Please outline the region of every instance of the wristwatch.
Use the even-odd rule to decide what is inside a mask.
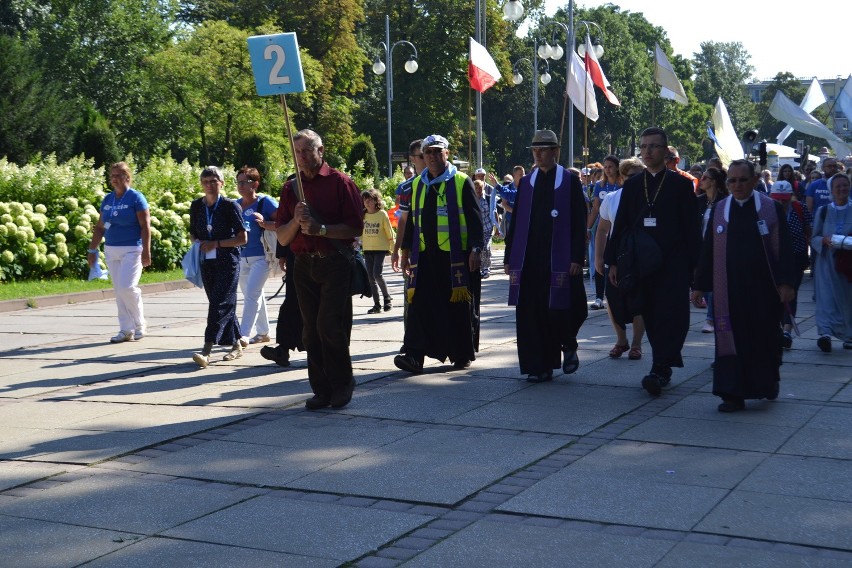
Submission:
[[[327,227],[323,224],[321,224],[318,234],[320,235],[318,236],[326,236],[327,234]]]
[[[482,251],[481,247],[473,247],[471,251],[475,254],[480,254]]]

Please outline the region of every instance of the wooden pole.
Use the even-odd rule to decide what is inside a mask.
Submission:
[[[285,117],[289,141],[294,162],[294,166],[296,171],[295,180],[296,195],[299,201],[305,202],[304,191],[302,185],[301,174],[299,168],[298,161],[296,157],[295,145],[290,121],[288,107],[287,107],[285,95],[281,93],[280,98]]]

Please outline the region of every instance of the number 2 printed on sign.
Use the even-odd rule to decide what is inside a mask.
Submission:
[[[269,44],[264,51],[264,59],[268,60],[275,59],[269,75],[269,84],[271,85],[290,84],[290,77],[286,75],[282,76],[279,74],[285,63],[285,54],[284,50],[280,45],[274,44]]]

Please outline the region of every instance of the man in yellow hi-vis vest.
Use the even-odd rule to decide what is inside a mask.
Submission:
[[[424,358],[428,356],[443,361],[449,359],[458,370],[468,367],[478,351],[480,272],[483,232],[480,210],[471,180],[449,162],[448,141],[442,136],[433,134],[424,139],[421,146],[427,168],[412,183],[411,207],[401,246],[400,257],[403,270],[407,270],[410,276],[408,292],[410,305],[404,340],[404,353],[396,356],[394,363],[398,368],[415,374],[422,372]]]

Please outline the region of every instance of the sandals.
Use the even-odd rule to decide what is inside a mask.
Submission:
[[[630,360],[640,360],[642,357],[642,352],[641,347],[633,347],[629,349],[628,358]]]
[[[630,350],[629,344],[623,345],[616,344],[609,352],[609,357],[614,358],[620,358],[622,354]]]

